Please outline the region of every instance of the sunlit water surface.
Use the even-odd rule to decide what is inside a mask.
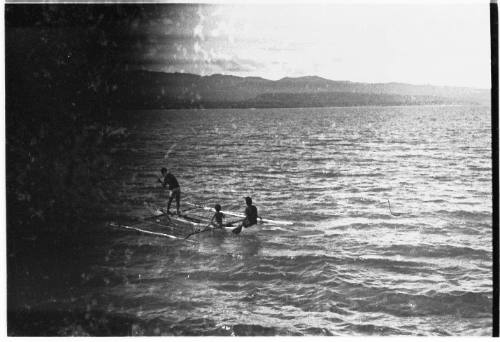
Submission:
[[[234,109],[139,111],[128,114],[126,143],[120,147],[124,178],[122,192],[117,194],[116,210],[123,221],[149,215],[144,202],[165,206],[165,197],[156,181],[161,167],[168,166],[181,183],[183,200],[210,205],[220,203],[225,210],[244,210],[244,196],[252,196],[262,217],[293,221],[291,226],[264,224],[245,230],[238,236],[223,232],[195,235],[192,243],[126,231],[105,244],[105,258],[97,258],[89,273],[81,277],[89,283],[80,290],[86,302],[112,312],[129,314],[155,328],[147,334],[278,335],[354,335],[366,334],[490,335],[492,294],[491,213],[491,167],[490,114],[489,107],[417,106],[411,107],[312,108],[302,109]],[[141,228],[169,232],[168,228],[142,222],[133,224]],[[92,278],[104,278],[105,282],[92,282]]]

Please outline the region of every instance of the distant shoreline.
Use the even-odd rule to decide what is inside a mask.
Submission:
[[[179,108],[114,108],[114,110],[137,111],[170,111],[193,110],[198,110],[202,111],[207,110],[225,110],[242,109],[249,110],[272,109],[313,109],[336,108],[371,108],[369,107],[378,108],[382,107],[386,108],[395,107],[393,108],[416,107],[491,107],[491,104],[410,104],[406,105],[364,105],[342,106],[327,106],[313,107],[315,106],[307,107],[239,107],[201,107]]]
[[[292,108],[380,106],[437,105],[480,105],[490,103],[491,91],[458,87],[415,85],[400,83],[363,83],[330,80],[315,76],[292,78],[288,77],[275,81],[254,77],[241,77],[229,75],[219,75],[203,76],[192,74],[135,71],[117,73],[111,82],[114,90],[110,93],[113,107],[141,109],[178,109],[209,108]]]

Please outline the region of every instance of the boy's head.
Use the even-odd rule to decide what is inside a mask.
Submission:
[[[215,207],[215,209],[218,213],[221,209],[221,208],[220,204],[216,204]]]
[[[250,206],[251,204],[252,206],[252,201],[251,197],[245,197],[246,205]]]
[[[167,168],[163,167],[161,170],[161,172],[163,175],[167,174],[168,171]]]

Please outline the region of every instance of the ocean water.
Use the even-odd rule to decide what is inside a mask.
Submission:
[[[165,206],[166,197],[157,182],[160,167],[167,166],[180,182],[183,200],[212,206],[219,202],[225,210],[244,211],[244,196],[252,196],[262,218],[293,221],[292,226],[264,224],[245,229],[240,235],[220,232],[197,234],[189,242],[126,231],[118,231],[86,256],[92,265],[81,275],[80,286],[72,290],[71,296],[54,294],[52,300],[60,307],[99,308],[110,313],[127,315],[136,321],[128,334],[138,335],[490,335],[492,322],[492,245],[491,241],[492,209],[490,108],[476,106],[417,106],[407,107],[306,108],[302,109],[232,109],[140,111],[124,114],[127,140],[115,149],[121,160],[123,180],[121,190],[116,196],[115,210],[120,221],[148,230],[176,234],[176,230],[151,222],[137,220],[150,215],[146,204]]]

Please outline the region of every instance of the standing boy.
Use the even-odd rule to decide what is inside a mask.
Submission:
[[[165,189],[168,184],[168,188],[170,191],[170,193],[168,201],[167,210],[168,215],[173,215],[170,211],[171,202],[175,197],[176,201],[176,209],[177,215],[180,215],[180,194],[181,196],[180,186],[175,176],[168,171],[167,168],[162,168],[161,171],[163,179],[159,178],[158,180]]]

